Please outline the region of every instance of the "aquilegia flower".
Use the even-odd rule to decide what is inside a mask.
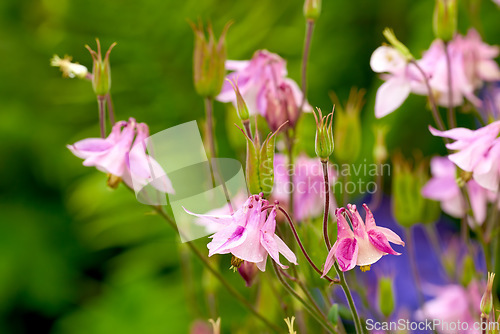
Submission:
[[[294,209],[293,207],[294,218],[299,222],[309,218],[314,218],[323,213],[323,206],[317,204],[324,203],[324,179],[321,162],[319,158],[310,158],[304,155],[298,156],[293,166],[287,164],[287,158],[282,154],[276,154],[274,158],[274,185],[272,197],[280,202],[281,205],[289,206],[289,194],[292,189],[293,195]],[[330,198],[330,207],[331,213],[337,207],[333,195]],[[329,173],[330,185],[335,178],[335,171],[329,166]],[[293,173],[293,186],[290,188],[290,173]]]
[[[391,230],[387,228],[376,226],[374,217],[367,205],[362,204],[366,212],[365,223],[360,216],[355,205],[348,204],[347,209],[343,208],[337,209],[335,214],[337,218],[338,234],[337,240],[330,251],[324,264],[323,277],[328,273],[335,261],[337,261],[341,270],[346,271],[352,269],[357,265],[361,267],[363,271],[368,270],[370,265],[378,261],[385,254],[400,255],[400,253],[394,251],[389,242],[404,246],[405,244],[398,235]],[[349,218],[353,227],[352,231],[344,215],[344,212]]]
[[[446,157],[434,157],[431,161],[431,169],[432,177],[422,189],[422,195],[427,198],[440,201],[442,210],[453,217],[462,218],[466,213],[466,203],[456,180],[456,166]],[[493,193],[482,187],[473,180],[469,180],[466,184],[475,220],[477,223],[481,224],[485,221],[486,217],[489,199],[495,197]]]
[[[499,54],[498,48],[484,43],[476,30],[470,29],[466,36],[456,35],[453,40],[449,42],[448,49],[452,73],[452,105],[457,106],[462,104],[465,98],[477,106],[481,106],[481,101],[475,94],[475,90],[481,88],[485,82],[500,80],[500,69],[494,60]],[[393,47],[387,46],[381,46],[375,50],[371,57],[370,64],[374,72],[383,73],[381,78],[387,81],[382,84],[377,92],[375,108],[375,116],[380,118],[396,110],[406,99],[411,92],[421,95],[428,95],[428,90],[424,82],[422,75],[413,63],[408,63],[403,55]],[[432,91],[439,105],[448,106],[449,102],[448,70],[444,43],[440,40],[435,40],[423,55],[422,59],[416,61],[426,74]]]
[[[266,118],[273,132],[288,119],[289,125],[293,127],[299,116],[300,108],[303,96],[297,84],[292,80],[287,77],[286,62],[279,56],[266,50],[257,50],[250,61],[238,61],[230,60],[226,61],[226,69],[233,72],[228,75],[220,93],[216,99],[222,102],[232,102],[236,107],[237,103],[237,97],[230,82],[237,83],[242,96],[246,103],[250,115],[254,115],[259,114]],[[306,101],[303,107],[304,111],[313,111],[310,106]]]
[[[445,146],[449,149],[457,151],[447,156],[450,160],[463,170],[473,173],[474,180],[481,186],[494,192],[498,192],[500,171],[500,138],[498,138],[500,131],[500,121],[495,122],[476,130],[472,130],[465,128],[456,128],[446,131],[439,131],[429,126],[430,131],[433,135],[452,139],[456,141]]]
[[[268,215],[266,210],[262,211],[262,208],[269,205],[268,201],[263,199],[261,195],[252,195],[246,201],[243,206],[231,215],[203,215],[192,213],[185,209],[188,214],[208,220],[216,224],[221,224],[225,226],[210,237],[212,240],[207,246],[209,250],[209,256],[216,254],[224,254],[231,253],[233,256],[233,266],[238,267],[244,261],[255,263],[261,271],[265,271],[267,255],[270,255],[273,260],[283,268],[288,267],[280,263],[279,258],[280,252],[290,263],[297,264],[297,260],[295,255],[281,239],[275,234],[276,224],[276,207],[274,207]]]
[[[145,185],[149,183],[160,191],[167,193],[175,193],[171,182],[162,168],[157,161],[146,153],[145,139],[149,136],[149,131],[148,126],[144,123],[137,124],[135,118],[130,118],[128,122],[122,121],[115,123],[110,134],[107,138],[90,138],[79,141],[72,145],[67,146],[73,154],[80,158],[84,159],[83,166],[93,166],[101,171],[122,179],[127,185],[136,190],[140,190]]]

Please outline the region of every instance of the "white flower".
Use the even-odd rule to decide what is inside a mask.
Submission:
[[[62,72],[64,77],[74,78],[77,77],[82,79],[86,77],[88,73],[88,71],[86,67],[80,64],[71,62],[72,57],[66,56],[62,59],[55,54],[51,60],[51,66],[59,67]]]

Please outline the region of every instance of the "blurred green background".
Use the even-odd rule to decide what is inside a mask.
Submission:
[[[90,82],[62,79],[59,70],[48,65],[53,54],[67,55],[90,68],[92,59],[83,45],[95,46],[94,38],[99,37],[105,48],[116,40],[118,44],[111,54],[113,80],[112,91],[118,120],[132,117],[149,124],[153,133],[186,121],[204,119],[203,103],[193,90],[191,65],[193,36],[187,20],[211,20],[217,35],[228,20],[235,20],[227,36],[228,59],[249,59],[255,50],[265,48],[277,53],[288,61],[289,76],[298,81],[305,25],[302,13],[302,1],[160,0],[1,0],[0,8],[0,333],[187,333],[194,320],[222,315],[223,330],[234,334],[244,322],[255,321],[224,292],[218,291],[218,314],[210,314],[203,292],[218,289],[196,260],[192,261],[175,233],[158,217],[151,214],[123,186],[115,191],[106,188],[106,176],[92,168],[86,168],[64,146],[87,137],[98,136],[97,106]],[[344,102],[352,85],[368,89],[367,104],[363,112],[364,146],[362,158],[371,159],[374,95],[381,82],[370,70],[369,61],[372,51],[383,42],[382,28],[392,26],[399,37],[419,56],[433,40],[431,21],[434,0],[368,0],[346,1],[324,0],[322,13],[315,30],[309,68],[309,102],[326,110],[332,108],[327,92],[333,89]],[[420,149],[427,155],[442,150],[441,142],[428,135],[427,126],[432,121],[423,98],[412,96],[399,110],[379,122],[391,125],[388,144],[390,151],[400,146],[405,153]],[[216,132],[220,156],[242,158],[237,150],[240,143],[228,144],[235,130],[231,125],[234,114],[221,104],[216,104]],[[489,44],[500,44],[498,24],[500,12],[491,1],[483,0],[480,29]],[[238,276],[225,273],[238,289],[251,296],[255,290],[245,288]],[[459,19],[464,32],[470,21],[462,7]],[[229,259],[222,258],[220,268],[227,268]],[[197,243],[202,251],[207,243],[205,238]],[[468,115],[460,119],[467,123]]]

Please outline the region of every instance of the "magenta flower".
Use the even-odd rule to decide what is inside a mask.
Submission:
[[[84,159],[83,166],[93,166],[101,171],[123,179],[126,184],[136,190],[138,190],[150,182],[154,187],[163,192],[170,193],[174,193],[171,183],[163,169],[152,157],[146,154],[146,146],[144,142],[149,135],[149,129],[145,123],[137,124],[134,118],[130,118],[128,122],[122,121],[118,122],[114,125],[110,134],[107,138],[90,138],[79,141],[72,145],[67,146],[70,151],[78,157]]]
[[[440,201],[442,210],[453,217],[462,218],[466,213],[466,202],[456,181],[456,167],[447,157],[434,157],[431,161],[431,172],[433,176],[422,189],[422,195],[427,198],[434,200]],[[467,184],[468,191],[475,221],[480,224],[484,222],[486,218],[489,200],[493,198],[494,194],[477,184],[474,180],[470,180]]]
[[[324,179],[321,162],[319,158],[310,158],[304,155],[297,157],[294,165],[290,166],[287,162],[287,158],[282,154],[276,154],[274,158],[274,185],[272,197],[278,200],[283,206],[289,206],[289,194],[291,189],[293,190],[294,214],[295,219],[299,222],[309,218],[315,218],[323,213],[323,206],[317,203],[324,203]],[[329,168],[329,174],[330,184],[333,184],[336,176],[333,168]],[[330,211],[333,212],[337,207],[333,195],[330,198]],[[290,187],[289,178],[290,173],[293,173],[293,187]]]
[[[367,205],[363,204],[366,213],[365,224],[359,214],[355,205],[348,204],[347,209],[341,208],[336,210],[338,233],[337,240],[330,251],[324,264],[323,277],[328,273],[335,261],[337,261],[341,270],[346,271],[352,269],[357,265],[362,267],[362,270],[369,269],[370,265],[378,261],[385,254],[401,255],[392,249],[389,242],[404,246],[405,244],[398,235],[391,230],[387,228],[376,226],[373,215]],[[347,214],[351,222],[353,229],[351,230],[349,224],[343,214]]]
[[[472,130],[465,128],[456,128],[446,131],[439,131],[429,126],[430,131],[433,135],[452,139],[456,141],[445,146],[449,149],[457,151],[449,155],[448,158],[459,167],[464,170],[473,173],[474,180],[481,186],[494,192],[498,191],[499,178],[500,172],[500,138],[498,138],[500,131],[500,120],[476,130]]]
[[[477,106],[481,106],[481,100],[473,93],[485,83],[500,80],[500,69],[494,60],[499,54],[498,48],[487,44],[482,41],[479,34],[471,28],[466,36],[456,35],[448,46],[452,71],[452,105],[457,106],[462,104],[465,98]],[[374,72],[383,73],[382,77],[386,82],[380,86],[376,96],[375,111],[376,117],[380,118],[392,112],[401,106],[411,92],[421,95],[428,95],[428,91],[421,74],[413,64],[408,62],[395,48],[388,46],[381,46],[375,50],[371,57],[370,64]],[[448,69],[444,44],[441,40],[435,40],[430,47],[417,62],[426,74],[434,96],[439,105],[448,106],[449,100]]]
[[[230,60],[226,61],[226,69],[233,72],[228,75],[220,93],[216,99],[222,102],[232,102],[236,107],[237,103],[236,95],[232,86],[228,80],[237,83],[241,94],[247,105],[250,115],[254,115],[259,114],[266,118],[271,128],[276,129],[288,119],[291,125],[294,125],[299,115],[299,109],[303,96],[297,84],[292,80],[287,77],[286,62],[279,56],[266,50],[257,50],[250,61],[236,61]],[[304,107],[304,111],[313,111],[309,104],[305,103]]]
[[[283,268],[288,267],[280,263],[279,258],[280,253],[289,261],[294,264],[298,263],[295,255],[275,233],[276,223],[276,208],[274,207],[268,215],[266,210],[262,211],[263,207],[268,206],[269,202],[258,195],[252,195],[247,200],[242,207],[231,215],[203,215],[192,213],[185,209],[188,214],[208,220],[214,223],[224,225],[224,227],[210,237],[212,240],[207,246],[209,250],[209,256],[216,254],[225,254],[230,253],[238,259],[249,262],[255,263],[261,271],[265,271],[267,255],[270,255],[273,260]]]

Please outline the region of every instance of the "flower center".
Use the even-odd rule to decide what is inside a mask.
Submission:
[[[108,174],[108,177],[107,184],[110,188],[115,189],[117,188],[122,180],[121,177],[112,174]]]
[[[363,265],[365,266],[360,266],[360,270],[363,272],[369,271],[371,267],[371,265]]]
[[[231,261],[231,265],[230,270],[231,268],[234,272],[235,271],[240,267],[243,262],[243,260],[233,255]]]

